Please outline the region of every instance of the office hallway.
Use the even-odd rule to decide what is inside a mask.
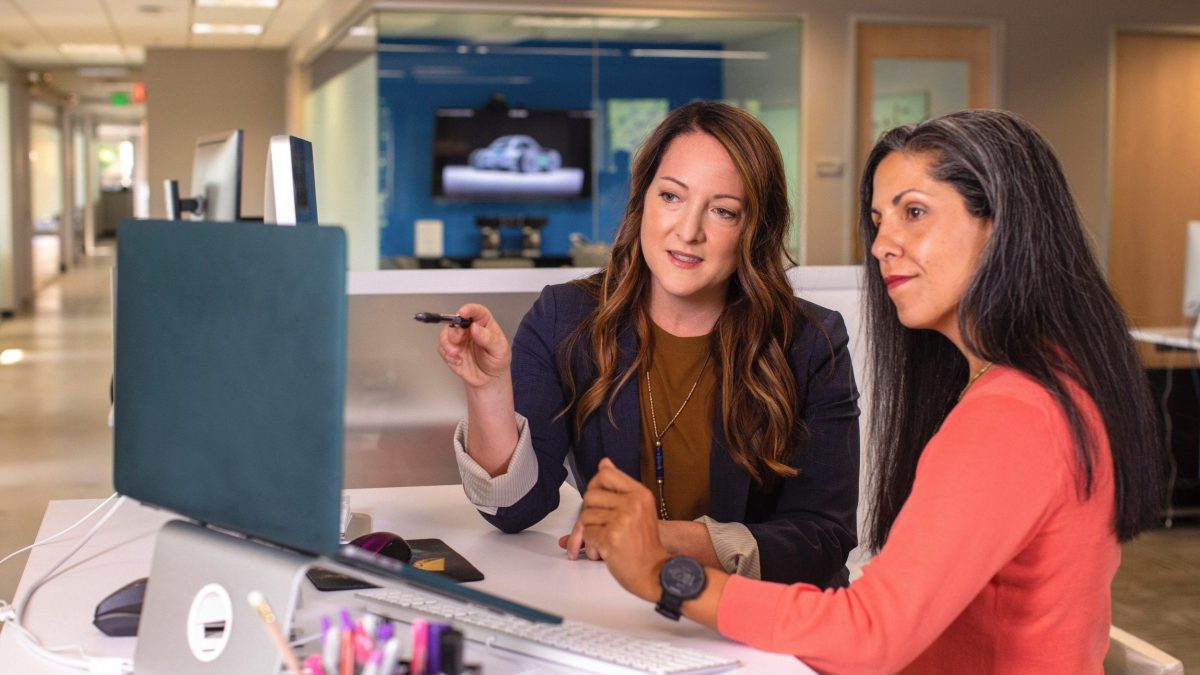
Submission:
[[[109,273],[113,259],[110,254],[89,259],[72,272],[62,275],[43,288],[34,314],[0,322],[0,350],[22,349],[25,358],[16,364],[0,366],[0,557],[33,541],[48,500],[104,497],[111,493],[111,431],[107,425],[109,380],[112,369],[112,332],[110,308]],[[1122,566],[1113,585],[1113,623],[1182,659],[1188,672],[1200,675],[1200,522],[1180,520],[1173,529],[1152,531],[1124,547]],[[24,554],[0,567],[0,598],[11,600],[25,561]]]
[[[23,360],[9,365],[0,365],[0,558],[32,542],[49,500],[102,497],[112,493],[111,460],[111,431],[107,424],[112,356],[112,332],[110,308],[110,271],[113,259],[112,254],[83,259],[75,270],[41,284],[34,313],[0,321],[0,351],[22,349]],[[11,600],[27,556],[23,554],[0,566],[0,598]]]

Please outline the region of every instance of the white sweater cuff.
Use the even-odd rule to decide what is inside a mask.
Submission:
[[[467,453],[468,423],[466,419],[461,420],[456,428],[454,438],[454,449],[464,491],[469,500],[483,513],[494,515],[499,508],[511,506],[531,491],[536,482],[538,474],[537,459],[533,450],[531,436],[527,419],[516,413],[515,420],[519,436],[516,447],[505,473],[492,477]]]
[[[743,523],[721,523],[707,516],[702,516],[695,521],[705,524],[718,559],[726,572],[754,579],[761,579],[760,554],[757,542],[748,528]]]

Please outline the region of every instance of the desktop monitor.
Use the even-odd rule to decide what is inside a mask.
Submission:
[[[184,212],[191,213],[190,220],[233,222],[239,219],[241,208],[241,190],[243,139],[243,130],[237,130],[200,137],[197,141],[194,153],[190,196],[181,196],[178,182],[172,179],[164,181],[167,217],[172,220],[179,220]]]
[[[339,526],[342,487],[347,344],[346,239],[340,227],[279,227],[257,223],[196,223],[129,219],[120,224],[116,282],[114,480],[117,492],[147,504],[167,508],[195,521],[303,553],[320,554],[454,598],[537,621],[561,622],[561,618],[458,584],[433,573],[376,558],[356,547],[340,547]]]
[[[343,416],[346,361],[346,245],[343,230],[331,227],[284,228],[255,223],[204,223],[127,220],[120,224],[116,283],[114,481],[117,491],[139,501],[173,510],[194,520],[308,553],[335,553],[338,549],[343,463]]]
[[[317,212],[315,178],[312,143],[294,136],[279,135],[270,137],[266,165],[264,207],[264,223],[280,225],[317,224]]]
[[[1189,221],[1187,227],[1186,260],[1184,274],[1183,313],[1185,317],[1198,320],[1200,326],[1200,221]]]

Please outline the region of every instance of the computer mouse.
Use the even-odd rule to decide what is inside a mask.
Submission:
[[[412,557],[412,550],[408,543],[399,535],[389,532],[373,532],[361,536],[351,541],[350,544],[365,550],[397,560],[403,563],[408,563]]]
[[[139,578],[123,586],[110,594],[98,603],[94,612],[93,624],[106,635],[117,637],[136,636],[148,578]]]

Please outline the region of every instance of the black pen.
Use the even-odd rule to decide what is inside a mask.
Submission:
[[[417,321],[427,323],[439,323],[444,322],[459,328],[468,328],[472,322],[472,318],[467,318],[457,315],[440,314],[431,312],[417,312],[413,318]]]

